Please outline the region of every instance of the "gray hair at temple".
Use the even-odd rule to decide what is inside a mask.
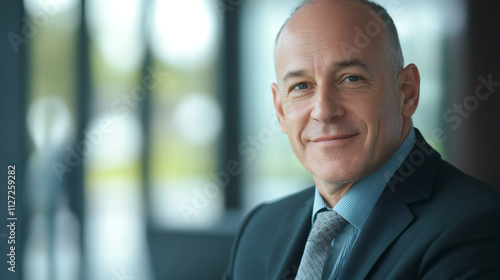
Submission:
[[[404,60],[397,29],[392,18],[389,14],[385,8],[378,4],[368,0],[356,0],[366,4],[370,8],[380,17],[382,21],[385,25],[387,32],[385,39],[385,43],[388,57],[391,61],[393,72],[396,76],[403,69],[404,65]],[[299,10],[303,7],[318,0],[305,0],[296,8],[282,26],[278,33],[276,37],[275,44],[277,44],[281,33],[288,22],[293,15]]]

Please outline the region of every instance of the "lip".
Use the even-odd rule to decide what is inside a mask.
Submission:
[[[333,135],[327,136],[322,136],[311,140],[311,142],[322,144],[330,144],[342,142],[354,137],[359,134],[337,134]]]

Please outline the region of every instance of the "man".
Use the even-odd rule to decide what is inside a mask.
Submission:
[[[259,206],[248,215],[236,239],[226,279],[419,279],[500,279],[500,195],[498,191],[463,173],[446,162],[425,141],[417,129],[413,128],[411,118],[418,105],[420,76],[414,63],[403,68],[403,60],[396,29],[392,20],[383,8],[369,1],[355,0],[316,0],[302,4],[284,25],[277,38],[275,52],[277,83],[272,85],[275,108],[282,131],[287,134],[293,151],[304,167],[313,175],[316,186],[276,202]]]

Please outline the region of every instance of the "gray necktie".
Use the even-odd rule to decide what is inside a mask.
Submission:
[[[317,217],[310,232],[300,264],[297,275],[296,280],[314,280],[322,278],[323,270],[325,263],[331,249],[331,243],[336,234],[341,231],[347,222],[344,218],[334,211],[325,211],[317,214]]]

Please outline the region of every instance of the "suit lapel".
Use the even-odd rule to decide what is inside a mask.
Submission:
[[[434,176],[441,159],[440,155],[427,144],[418,130],[416,130],[417,138],[417,142],[412,151],[389,182],[389,184],[381,195],[360,234],[343,268],[339,279],[365,279],[372,268],[384,252],[404,231],[411,223],[415,218],[407,204],[416,201],[427,199],[431,196]]]
[[[295,210],[285,214],[280,224],[279,231],[276,236],[270,258],[268,274],[268,279],[292,279],[296,275],[311,226],[311,220],[313,199],[314,195],[311,195],[311,197]]]

